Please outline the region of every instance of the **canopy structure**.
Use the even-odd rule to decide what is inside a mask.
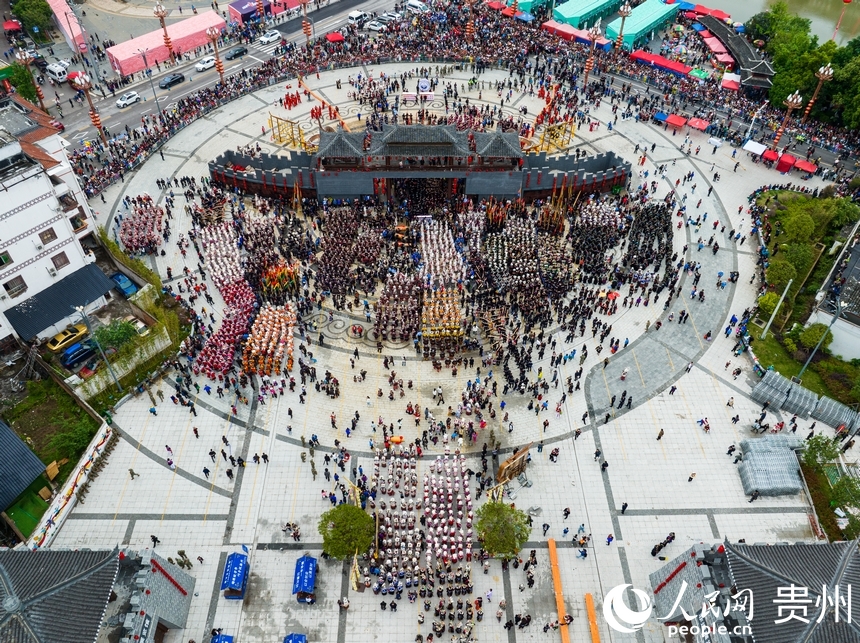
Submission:
[[[693,118],[688,121],[689,126],[695,129],[703,131],[708,127],[710,123],[702,119],[697,118]]]
[[[672,114],[667,117],[666,122],[670,125],[674,127],[683,127],[687,123],[687,119],[679,115],[675,114]]]
[[[623,47],[632,51],[639,43],[643,43],[649,39],[650,32],[655,31],[672,21],[679,10],[679,3],[671,4],[665,4],[660,0],[646,0],[641,4],[635,7],[625,22],[623,36]],[[621,18],[619,17],[609,24],[606,29],[606,35],[613,43],[617,40],[621,26]]]
[[[782,154],[777,163],[776,169],[780,172],[788,172],[794,167],[797,160],[795,157],[789,154]]]
[[[724,88],[732,90],[739,90],[741,85],[741,77],[739,74],[729,73],[724,73],[722,78],[721,85]]]
[[[541,29],[558,36],[563,39],[569,41],[575,39],[575,33],[574,28],[569,25],[557,22],[553,19],[542,24]]]
[[[798,159],[793,166],[805,172],[815,173],[818,169],[816,165],[804,159]]]
[[[337,32],[333,32],[332,33],[328,33],[325,37],[328,42],[333,43],[342,42],[345,40],[343,35]]]
[[[717,38],[713,37],[706,37],[702,39],[712,53],[726,53],[727,51],[725,47]]]
[[[283,639],[283,643],[307,643],[307,636],[304,634],[294,633],[290,633]]]
[[[716,61],[726,68],[733,68],[735,63],[734,58],[730,55],[726,53],[716,54],[715,57]]]
[[[762,144],[758,142],[753,140],[749,140],[743,145],[743,149],[757,155],[762,155],[768,148]]]
[[[236,22],[243,24],[251,19],[259,19],[257,12],[257,4],[255,0],[238,0],[229,5],[228,10],[228,14],[232,22]],[[271,14],[271,8],[268,0],[263,0],[263,9],[265,14]]]
[[[294,576],[293,594],[304,593],[313,593],[315,585],[317,563],[316,559],[308,555],[304,555],[297,560]]]
[[[644,64],[648,64],[679,75],[688,75],[693,68],[677,61],[673,61],[661,56],[649,53],[642,50],[637,50],[630,55],[632,59]]]
[[[502,2],[494,1],[490,2],[486,5],[493,10],[501,10],[505,8],[505,6]]]
[[[19,31],[22,29],[21,25],[18,21],[14,20],[8,20],[4,22],[3,27],[4,31],[10,32]]]
[[[766,161],[772,162],[777,160],[779,155],[775,150],[768,149],[760,156]]]
[[[244,597],[249,571],[248,556],[242,553],[234,552],[227,557],[223,574],[220,588],[224,593],[225,597],[232,600],[240,600]]]
[[[595,18],[607,16],[617,10],[621,3],[621,0],[578,0],[564,3],[556,7],[553,11],[553,18],[558,21],[565,23],[578,28],[592,22]]]
[[[662,112],[658,112],[654,114],[653,118],[658,121],[663,122],[667,120],[668,116],[666,113]]]
[[[695,31],[700,32],[707,30],[704,26],[697,22],[696,22],[691,25],[691,26]],[[692,14],[693,16],[697,15],[692,12],[686,12]]]
[[[534,21],[535,16],[530,13],[526,12],[520,12],[515,17],[516,19],[526,23],[530,23]]]
[[[688,75],[702,80],[706,80],[709,76],[709,74],[703,70],[699,69],[692,69]]]

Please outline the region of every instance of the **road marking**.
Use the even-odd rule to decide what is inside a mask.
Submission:
[[[264,61],[252,55],[248,55],[248,57],[253,59],[262,64]]]
[[[84,139],[86,137],[87,133],[86,129],[85,131],[81,133],[74,136],[74,139],[79,141]]]
[[[151,109],[153,108],[148,108],[150,109],[145,110],[139,113],[141,114],[145,114],[153,110]]]
[[[238,65],[233,65],[233,66],[225,70],[225,74],[226,73],[240,67],[240,65],[236,64]]]

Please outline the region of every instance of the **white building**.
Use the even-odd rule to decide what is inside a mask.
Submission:
[[[105,305],[105,295],[114,285],[95,264],[95,256],[82,245],[81,240],[93,232],[92,214],[65,151],[66,143],[57,129],[50,125],[51,118],[18,96],[0,98],[0,344],[16,336],[26,341],[53,336],[78,316],[73,307],[83,306],[92,311]]]

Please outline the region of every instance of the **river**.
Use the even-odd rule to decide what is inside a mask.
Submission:
[[[811,32],[818,36],[820,44],[830,39],[843,7],[841,0],[785,0],[791,11],[811,20]],[[734,19],[741,22],[745,21],[757,13],[764,11],[776,1],[774,0],[712,0],[701,3],[712,8],[718,8],[732,15]],[[855,0],[847,9],[837,36],[837,44],[844,44],[860,34],[860,0]]]

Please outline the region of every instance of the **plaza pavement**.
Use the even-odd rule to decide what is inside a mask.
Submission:
[[[664,563],[650,556],[651,547],[674,531],[677,538],[662,555],[671,559],[694,542],[744,539],[751,543],[813,539],[804,495],[746,501],[728,446],[746,437],[759,408],[747,395],[756,378],[747,359],[730,356],[733,341],[721,335],[729,317],[754,303],[754,242],[736,246],[717,234],[723,250],[695,252],[695,240],[712,232],[707,224],[698,235],[691,227],[675,231],[675,248],[690,244],[689,258],[702,261],[706,303],[689,300],[690,277],[684,276],[684,296],[675,300],[670,311],[689,310],[690,322],[653,327],[663,312],[662,303],[623,309],[610,319],[612,336],[631,339],[604,370],[589,332],[564,348],[589,347],[584,390],[569,395],[559,418],[551,411],[536,418],[518,394],[506,397],[515,432],[490,425],[502,445],[500,460],[523,443],[545,441],[542,453],[533,447],[529,489],[513,483],[517,507],[539,509],[526,551],[537,548],[536,585],[520,593],[518,586],[526,581],[522,569],[505,572],[495,560],[486,576],[475,566],[475,596],[493,588],[493,602],[475,631],[479,640],[513,643],[541,638],[543,624],[557,617],[542,522],[550,524],[548,536],[558,540],[565,604],[573,618],[571,640],[590,640],[583,594],[593,593],[599,614],[604,593],[621,582],[647,589],[647,575]],[[407,401],[432,406],[432,388],[442,386],[447,404],[454,403],[474,369],[437,373],[406,345],[385,346],[400,377],[414,380],[415,389],[394,402],[374,396],[378,387],[388,390],[381,359],[368,342],[357,343],[345,335],[349,325],[365,319],[337,313],[329,324],[326,309],[314,315],[326,337],[326,347],[312,346],[318,374],[330,369],[341,382],[341,397],[333,401],[309,388],[308,404],[300,405],[297,393],[239,408],[238,417],[230,418],[231,398],[202,393],[196,397],[197,418],[166,398],[152,417],[146,396],[127,399],[113,417],[123,436],[110,461],[58,535],[53,547],[148,547],[153,533],[168,556],[184,548],[193,562],[197,586],[186,631],[168,633],[167,643],[202,639],[213,625],[250,643],[280,641],[289,631],[307,632],[310,641],[362,642],[370,640],[409,641],[430,631],[433,613],[418,627],[419,603],[402,602],[397,613],[379,611],[379,596],[349,591],[344,563],[321,560],[316,606],[299,605],[290,594],[295,560],[304,553],[320,554],[317,517],[330,506],[319,492],[332,486],[323,479],[323,456],[339,438],[354,456],[349,465],[371,470],[370,420],[382,415],[388,423],[404,416]],[[632,120],[620,121],[611,133],[604,128],[611,109],[604,104],[593,115],[605,123],[596,131],[578,130],[575,141],[591,152],[612,150],[636,161],[635,144],[657,145],[644,167],[654,179],[655,166],[666,162],[670,169],[656,196],[661,198],[685,172],[696,171],[697,194],[688,196],[688,209],[737,228],[746,215],[736,213],[748,194],[764,183],[789,180],[739,154],[736,174],[728,145],[712,154],[705,133],[691,132],[693,147],[703,145],[699,156],[688,157],[677,149],[684,137]],[[161,200],[156,178],[207,175],[207,161],[225,150],[257,141],[266,153],[284,152],[260,131],[270,113],[308,122],[310,101],[289,112],[277,104],[283,83],[236,101],[186,128],[164,147],[164,162],[157,156],[106,193],[108,205],[94,204],[99,225],[108,225],[123,196],[146,192]],[[251,551],[251,579],[244,603],[219,597],[220,572],[226,556],[244,545]],[[327,72],[308,81],[354,123],[357,106],[346,99],[349,73],[380,74],[380,67]],[[663,629],[653,619],[635,636],[611,631],[598,616],[602,641],[663,641]],[[228,437],[232,452],[250,461],[230,482],[222,458],[210,462],[208,449],[221,450],[221,435]],[[505,631],[494,617],[498,599],[508,598],[506,620],[520,613],[534,617],[529,629]],[[172,241],[153,263],[163,276],[168,265],[179,275],[184,261]],[[586,560],[579,559],[569,540],[582,522],[594,539]],[[359,430],[349,438],[329,426],[328,414],[336,412],[341,429],[356,409],[362,414]],[[323,443],[316,451],[317,480],[299,457],[312,433]],[[632,409],[613,409],[609,424],[602,422],[611,396],[626,388],[633,397]],[[355,367],[368,369],[367,382],[353,384],[348,358],[356,344],[362,354]],[[718,271],[740,270],[740,281],[719,292],[713,285]],[[487,89],[464,92],[472,103],[497,102],[496,92]],[[527,105],[531,115],[539,112],[542,101],[518,96],[505,110]],[[296,544],[279,529],[287,521],[301,525],[302,541]],[[179,206],[173,220],[174,239],[191,224]],[[724,177],[706,198],[712,162]],[[465,451],[473,469],[480,467],[480,442]],[[592,454],[598,447],[611,466],[604,474]],[[562,381],[578,368],[578,358],[559,369]],[[165,444],[173,448],[176,472],[167,468]],[[403,433],[408,441],[419,435],[408,418]],[[417,67],[406,63],[384,67],[389,74]],[[253,465],[251,455],[268,453],[270,464]],[[349,595],[351,609],[339,613],[336,600]],[[508,76],[493,70],[480,77],[486,83]],[[706,435],[695,421],[708,416],[712,430]],[[553,446],[561,450],[557,465],[547,459]],[[447,78],[464,84],[470,74],[458,72]],[[216,315],[224,305],[212,286]],[[730,371],[741,365],[742,376],[733,381]],[[625,383],[618,379],[625,366],[631,368]],[[741,414],[741,423],[731,425],[731,413]],[[545,434],[540,426],[545,416],[551,423]],[[209,481],[202,475],[204,465],[213,471]],[[598,421],[580,422],[585,411]],[[564,507],[571,507],[570,519],[562,521]],[[729,396],[735,397],[735,409],[725,407]],[[561,390],[549,394],[551,409]],[[196,257],[189,254],[188,267],[196,268]],[[170,383],[157,384],[169,397]],[[141,477],[130,480],[130,467]],[[703,341],[709,329],[715,339]],[[604,544],[611,532],[616,542]]]

